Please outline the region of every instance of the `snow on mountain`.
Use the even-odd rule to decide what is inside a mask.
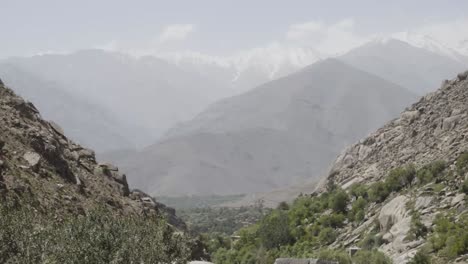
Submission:
[[[246,90],[266,82],[283,77],[297,70],[327,57],[326,55],[322,54],[311,48],[307,48],[289,47],[276,43],[263,48],[257,48],[241,51],[232,55],[224,56],[215,56],[191,51],[158,54],[154,55],[170,62],[174,63],[180,67],[204,75],[214,76],[220,81],[226,82],[238,92],[242,92]]]
[[[443,41],[439,40],[434,37],[429,35],[412,32],[399,32],[392,35],[391,37],[408,43],[409,44],[416,47],[422,48],[440,55],[446,56],[451,58],[460,62],[468,63],[465,56],[468,55],[468,39],[466,42],[465,48],[460,43],[459,47],[452,47],[448,44],[444,43]],[[462,50],[464,48],[467,50]]]

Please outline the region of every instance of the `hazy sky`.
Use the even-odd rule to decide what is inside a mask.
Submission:
[[[216,55],[225,55],[248,49],[263,47],[276,43],[284,45],[306,46],[333,52],[340,49],[342,45],[350,45],[374,34],[429,28],[441,34],[452,34],[444,38],[458,38],[457,33],[468,39],[467,14],[468,0],[375,0],[347,1],[327,0],[285,0],[281,1],[269,0],[237,0],[233,1],[213,0],[170,0],[165,1],[147,0],[0,0],[0,30],[3,36],[0,42],[0,58],[18,55],[30,55],[42,52],[66,52],[87,48],[101,48],[138,51],[178,51],[187,50]],[[453,29],[449,33],[445,28]]]

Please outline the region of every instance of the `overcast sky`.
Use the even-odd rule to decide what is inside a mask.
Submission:
[[[225,55],[244,50],[268,46],[274,43],[315,48],[329,52],[339,51],[343,45],[353,45],[374,34],[384,34],[409,30],[434,31],[448,41],[458,41],[468,39],[467,0],[374,0],[345,0],[341,1],[333,0],[276,0],[188,0],[184,1],[176,0],[165,1],[147,0],[0,0],[0,30],[2,37],[0,44],[0,58],[31,55],[44,52],[69,52],[80,49],[93,48],[102,48],[126,51],[155,51],[170,52],[187,50],[216,55]]]

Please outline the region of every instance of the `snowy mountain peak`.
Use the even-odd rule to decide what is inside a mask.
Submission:
[[[460,62],[462,54],[458,51],[444,43],[431,36],[412,32],[399,32],[392,35],[393,38],[398,39],[416,47],[422,48],[440,55],[449,57]]]

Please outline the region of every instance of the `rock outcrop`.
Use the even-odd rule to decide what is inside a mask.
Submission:
[[[55,210],[59,216],[61,210],[79,214],[84,214],[89,210],[97,206],[105,206],[110,208],[117,214],[129,214],[152,215],[165,214],[171,223],[185,230],[185,224],[175,216],[175,212],[149,198],[153,202],[147,203],[148,195],[135,191],[130,191],[126,176],[119,172],[118,168],[110,164],[97,164],[94,151],[85,148],[69,140],[57,124],[43,120],[34,105],[15,95],[11,90],[0,83],[0,198],[19,201],[23,198],[32,199],[36,203],[39,210]]]
[[[406,110],[398,117],[364,139],[344,150],[335,161],[328,176],[316,189],[317,194],[326,191],[329,186],[337,186],[346,189],[357,183],[368,185],[385,181],[392,170],[411,165],[417,170],[436,162],[444,162],[444,175],[435,182],[422,184],[417,177],[413,178],[406,189],[399,191],[392,190],[384,202],[373,202],[367,210],[364,221],[358,224],[349,223],[344,227],[333,246],[358,244],[368,234],[376,231],[375,222],[379,225],[377,229],[382,240],[379,250],[392,258],[394,263],[406,263],[423,247],[427,244],[427,236],[411,236],[417,220],[418,227],[430,231],[434,229],[434,220],[438,214],[455,214],[455,220],[467,212],[466,195],[460,191],[460,187],[467,178],[466,172],[456,168],[459,157],[468,152],[468,71],[459,74],[455,79],[444,81],[440,89],[425,96]]]
[[[373,182],[382,179],[390,169],[410,163],[421,165],[437,160],[444,160],[453,162],[460,154],[468,149],[468,82],[465,77],[468,72],[460,74],[456,79],[445,81],[440,89],[423,97],[416,103],[404,111],[400,116],[358,143],[351,146],[341,153],[333,165],[330,175],[327,180],[346,187],[351,182]],[[319,188],[324,187],[323,183]]]

